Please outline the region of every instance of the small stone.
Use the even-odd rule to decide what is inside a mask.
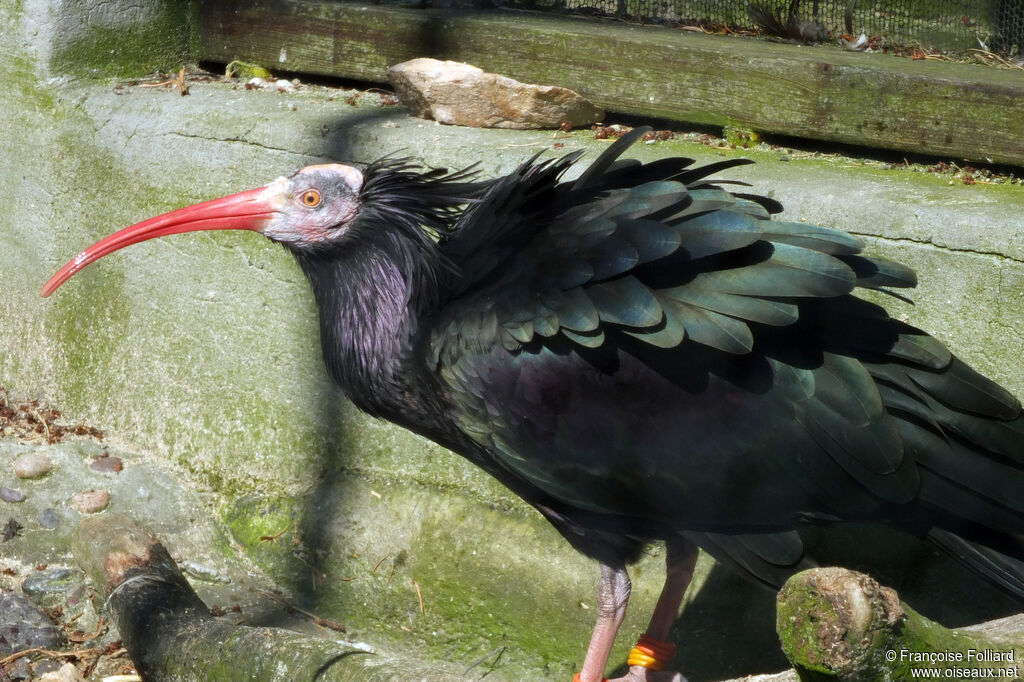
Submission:
[[[80,512],[84,514],[91,514],[101,511],[107,507],[110,501],[110,493],[107,491],[88,490],[83,492],[77,493],[72,496],[72,505]]]
[[[45,607],[52,607],[65,601],[66,596],[71,594],[83,583],[83,573],[70,568],[48,568],[32,574],[23,581],[21,587],[22,592],[36,604]]]
[[[39,676],[59,670],[62,665],[61,661],[50,659],[43,659],[35,662],[32,666],[33,681],[34,680],[38,682]]]
[[[9,678],[13,682],[31,681],[34,677],[34,673],[30,661],[29,657],[25,656],[18,659],[13,663],[8,665],[5,669],[5,673]]]
[[[45,528],[52,530],[57,528],[60,523],[60,518],[57,512],[52,508],[47,508],[39,513],[38,518],[40,525]]]
[[[121,458],[104,453],[104,454],[93,459],[89,466],[93,470],[105,473],[118,473],[123,470],[123,462]]]
[[[231,582],[231,577],[210,566],[191,560],[186,560],[179,562],[179,566],[185,574],[197,579],[213,583],[218,583],[227,584]]]
[[[23,595],[12,592],[0,592],[0,659],[16,652],[31,648],[41,648],[52,649],[61,645],[64,639],[60,632],[41,611],[37,608]]]
[[[0,486],[0,500],[10,503],[16,503],[24,501],[26,498],[25,494],[20,490],[4,486]]]
[[[82,602],[82,598],[86,593],[86,584],[79,584],[68,596],[65,601],[65,605],[72,608],[77,607]]]
[[[416,116],[433,119],[442,123],[478,127],[525,129],[558,129],[566,125],[573,127],[586,126],[604,119],[604,111],[574,91],[562,87],[525,84],[508,77],[486,72],[469,64],[425,58],[418,58],[389,67],[387,73],[389,81],[403,102]]]
[[[16,459],[13,466],[15,475],[21,479],[37,479],[47,474],[53,469],[54,465],[50,458],[44,454],[36,452],[23,454]]]
[[[56,671],[47,673],[36,678],[37,682],[85,682],[85,679],[77,668],[72,663],[65,663]]]

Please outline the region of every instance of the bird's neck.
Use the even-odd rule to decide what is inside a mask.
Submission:
[[[422,252],[435,246],[384,233],[372,238],[353,240],[342,249],[329,254],[295,254],[310,281],[319,311],[324,360],[335,381],[359,408],[373,415],[415,427],[413,423],[424,418],[416,412],[432,413],[434,395],[427,385],[426,368],[418,359],[418,342],[425,322],[437,308],[438,281],[443,269],[437,253]]]

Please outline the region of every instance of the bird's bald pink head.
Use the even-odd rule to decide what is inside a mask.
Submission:
[[[311,165],[262,187],[180,209],[149,219],[110,235],[84,250],[63,266],[44,286],[41,293],[46,298],[73,275],[91,263],[124,247],[158,237],[192,231],[228,229],[241,229],[257,231],[272,239],[294,247],[309,246],[338,237],[358,212],[358,197],[363,184],[363,175],[358,169],[339,164]]]
[[[358,197],[363,184],[363,175],[358,169],[339,164],[311,165],[285,177],[279,178],[265,188],[265,200],[276,206],[276,212],[260,231],[269,238],[294,247],[310,246],[337,238],[346,228],[358,211]]]

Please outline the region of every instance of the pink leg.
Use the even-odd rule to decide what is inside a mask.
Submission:
[[[667,543],[666,560],[666,579],[646,632],[651,637],[662,640],[668,640],[671,627],[678,616],[678,610],[687,588],[692,580],[698,553],[697,546],[681,539],[677,542]]]
[[[625,567],[613,567],[601,563],[601,573],[597,593],[597,620],[579,678],[580,682],[602,682],[603,675],[616,635],[625,615],[631,588],[631,584]]]
[[[598,621],[594,631],[580,677],[580,682],[600,682],[617,632],[624,618],[630,590],[630,581],[624,568],[614,568],[602,565],[601,579],[598,590]],[[666,579],[646,632],[649,637],[660,640],[667,640],[685,592],[691,581],[698,553],[697,546],[680,539],[667,543],[666,562]],[[641,666],[632,666],[627,675],[610,682],[685,682],[685,678],[679,673],[670,671],[653,671]]]

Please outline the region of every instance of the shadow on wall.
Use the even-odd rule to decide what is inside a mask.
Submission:
[[[301,560],[307,568],[294,577],[292,588],[299,600],[312,605],[318,603],[321,577],[330,574],[329,558],[338,543],[334,535],[341,509],[346,507],[348,485],[347,485],[345,444],[352,442],[345,437],[341,407],[348,400],[332,380],[330,392],[322,396],[317,405],[320,410],[319,421],[324,427],[323,449],[311,461],[317,462],[319,485],[308,495],[300,518],[296,523],[305,553]],[[341,163],[365,164],[375,159],[360,140],[372,137],[372,128],[385,121],[403,116],[403,111],[374,109],[357,116],[345,116],[343,124],[336,121],[325,121],[322,129],[328,130],[322,156]],[[318,337],[309,341],[319,346],[320,341]]]

